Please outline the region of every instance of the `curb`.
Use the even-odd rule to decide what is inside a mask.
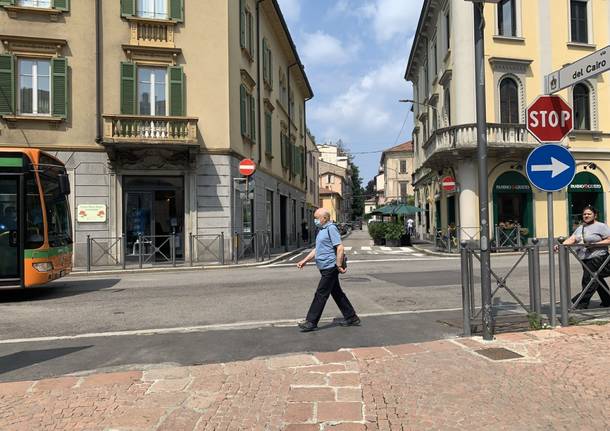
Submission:
[[[104,270],[87,272],[83,270],[73,271],[67,276],[86,276],[107,275],[122,274],[145,273],[170,272],[180,272],[205,270],[228,269],[234,269],[254,267],[263,267],[277,262],[299,253],[308,248],[309,247],[303,247],[281,254],[267,261],[228,265],[209,265],[181,267],[169,267],[134,269]]]

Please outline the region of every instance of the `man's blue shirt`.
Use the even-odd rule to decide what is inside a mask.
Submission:
[[[334,247],[335,247],[341,244],[341,237],[337,227],[332,223],[328,222],[319,231],[316,238],[316,264],[319,270],[332,268],[336,266],[336,256]]]

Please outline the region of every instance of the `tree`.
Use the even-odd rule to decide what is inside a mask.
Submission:
[[[351,170],[351,175],[353,195],[351,219],[353,220],[357,218],[362,217],[364,213],[364,190],[362,186],[362,180],[359,174],[359,170],[358,166],[354,164],[351,157],[349,159],[349,163]]]

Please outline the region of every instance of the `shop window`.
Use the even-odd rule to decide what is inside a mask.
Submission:
[[[500,84],[500,105],[501,123],[506,124],[520,124],[519,114],[518,86],[514,79],[510,78],[504,78]]]
[[[588,87],[584,84],[578,84],[574,86],[573,93],[574,121],[574,128],[577,130],[591,130],[590,100],[590,92]]]

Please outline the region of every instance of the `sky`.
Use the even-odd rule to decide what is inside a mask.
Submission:
[[[423,0],[278,0],[314,92],[315,97],[307,103],[307,123],[318,144],[341,139],[349,151],[353,153],[363,179],[363,186],[376,175],[382,150],[410,140],[413,123],[410,103],[399,103],[398,99],[412,99],[412,86],[403,79]],[[372,154],[357,154],[372,151],[380,151]]]

